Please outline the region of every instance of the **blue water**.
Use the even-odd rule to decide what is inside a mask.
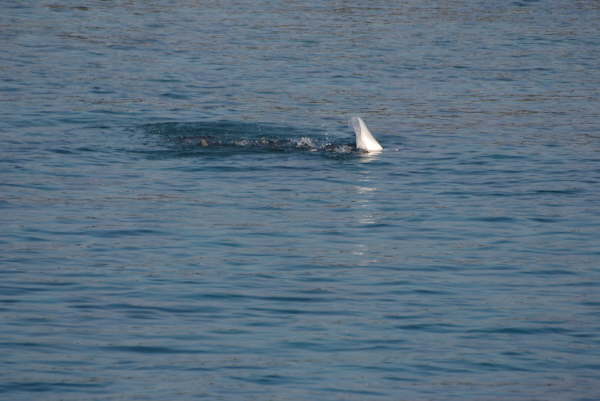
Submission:
[[[600,394],[600,4],[594,0],[446,1],[165,1],[121,2],[53,0],[34,2],[4,2],[0,7],[0,394],[1,400],[462,400],[598,400]],[[385,148],[382,154],[364,155],[343,147],[354,139],[346,120],[353,115],[361,115]],[[211,138],[210,146],[198,146],[203,137]]]

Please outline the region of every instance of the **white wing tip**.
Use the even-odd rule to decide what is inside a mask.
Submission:
[[[379,152],[383,150],[383,148],[375,138],[369,130],[365,122],[358,116],[353,116],[350,120],[352,128],[354,129],[356,136],[356,148],[368,152]]]

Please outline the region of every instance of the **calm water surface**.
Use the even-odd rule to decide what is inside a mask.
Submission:
[[[545,400],[597,400],[600,396],[600,243],[600,4],[594,0],[448,1],[168,1],[123,2],[54,0],[3,3],[0,17],[0,398],[8,400]],[[372,157],[334,149],[353,140],[346,119],[355,114],[363,116],[386,150]],[[197,146],[198,137],[211,137],[215,146]]]

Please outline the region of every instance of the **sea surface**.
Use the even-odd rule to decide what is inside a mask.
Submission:
[[[0,399],[9,401],[250,400],[296,401],[447,400],[593,401],[600,399],[600,2],[593,0],[397,0],[268,0],[87,1],[43,0],[0,3]],[[380,154],[354,152],[350,116],[361,115],[385,149]]]

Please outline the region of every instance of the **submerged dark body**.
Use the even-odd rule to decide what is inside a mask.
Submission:
[[[299,150],[315,152],[321,151],[324,152],[347,153],[359,151],[354,144],[348,143],[344,144],[324,143],[319,143],[309,138],[305,137],[294,139],[267,138],[228,140],[225,141],[213,136],[196,136],[194,137],[188,137],[180,138],[182,144],[204,148],[213,147],[237,147],[249,149],[252,148],[258,148],[266,150],[279,151],[286,151]]]
[[[140,128],[154,140],[158,140],[167,144],[180,146],[187,150],[200,149],[237,149],[241,151],[283,151],[287,152],[298,151],[321,152],[339,154],[350,154],[354,152],[359,152],[354,143],[348,142],[347,136],[355,136],[349,132],[343,138],[339,138],[313,128],[302,128],[263,123],[254,123],[223,121],[209,122],[169,123],[147,124]],[[312,135],[306,135],[308,131]]]

